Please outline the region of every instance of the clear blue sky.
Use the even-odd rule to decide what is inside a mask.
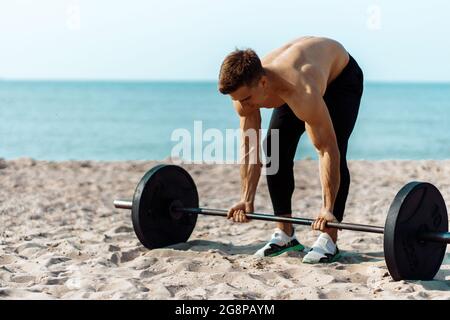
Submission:
[[[315,1],[283,0],[138,0],[117,1],[111,0],[1,0],[0,5],[0,78],[39,79],[85,79],[216,80],[221,61],[225,55],[236,47],[251,47],[262,55],[286,41],[301,35],[318,35],[330,37],[340,41],[362,66],[367,80],[384,81],[450,81],[450,41],[448,41],[450,29],[450,2],[444,0],[412,1],[319,0]]]

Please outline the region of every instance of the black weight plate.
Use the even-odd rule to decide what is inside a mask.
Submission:
[[[150,249],[165,247],[174,244],[187,241],[195,226],[197,218],[197,214],[185,214],[175,215],[170,213],[170,205],[176,201],[177,205],[181,205],[184,207],[198,207],[198,193],[194,182],[190,175],[181,167],[174,165],[157,165],[146,173],[138,184],[134,194],[132,209],[132,220],[134,229],[137,236],[141,243],[146,247]]]
[[[448,232],[448,217],[444,200],[438,189],[430,183],[416,182],[409,182],[398,193],[391,204],[386,221],[384,235],[384,251],[386,263],[393,280],[432,280],[442,264],[446,249],[446,243],[426,242],[419,239],[418,234],[425,231]]]

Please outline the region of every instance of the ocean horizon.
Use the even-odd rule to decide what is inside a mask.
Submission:
[[[183,81],[129,80],[17,80],[2,79],[0,83],[0,158],[11,159],[26,157],[42,160],[106,160],[158,160],[167,159],[178,142],[170,139],[175,130],[184,129],[194,134],[194,123],[201,121],[203,130],[214,129],[225,136],[226,129],[239,129],[239,120],[229,97],[218,93],[216,81],[202,80]],[[408,159],[450,159],[450,83],[416,82],[391,82],[367,81],[365,87],[358,118],[349,143],[347,158],[371,160]],[[316,152],[304,133],[297,149],[296,159],[317,158]],[[262,127],[267,129],[272,109],[262,109]],[[230,146],[224,145],[224,154],[230,151]],[[203,140],[200,147],[205,148],[209,142]]]

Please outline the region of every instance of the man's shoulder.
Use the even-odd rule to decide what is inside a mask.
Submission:
[[[322,73],[321,75],[322,70],[314,64],[308,63],[304,63],[298,66],[284,65],[280,65],[273,69],[283,79],[284,85],[280,86],[279,92],[281,96],[286,97],[298,96],[318,90],[320,91],[321,85]]]

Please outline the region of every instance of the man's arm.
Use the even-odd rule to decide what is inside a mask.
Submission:
[[[319,155],[319,168],[322,187],[322,193],[323,205],[322,209],[332,214],[336,197],[340,184],[340,156],[335,133],[328,109],[319,91],[310,86],[305,86],[301,92],[292,95],[285,100],[299,119],[304,120],[306,130]]]
[[[254,200],[258,183],[261,173],[261,164],[259,148],[261,121],[261,117],[259,109],[256,109],[250,112],[244,112],[239,102],[235,101],[233,103],[236,110],[240,116],[241,142],[240,143],[240,166],[241,188],[241,201],[253,205]]]

